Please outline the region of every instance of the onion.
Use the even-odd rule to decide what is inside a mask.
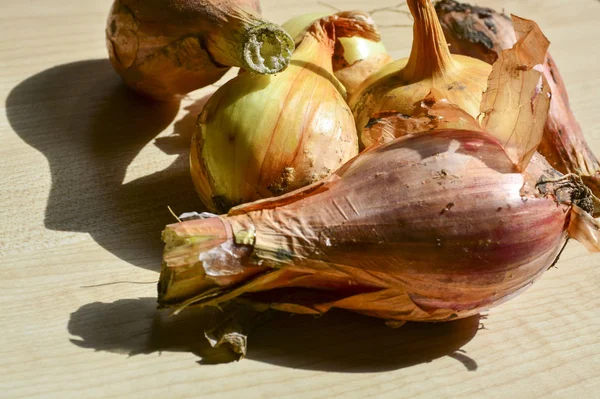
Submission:
[[[199,196],[211,212],[226,212],[231,206],[288,192],[326,177],[359,152],[353,116],[344,98],[344,89],[333,75],[331,58],[336,37],[350,37],[357,35],[373,38],[378,36],[369,23],[352,15],[335,15],[318,21],[310,28],[293,55],[289,67],[279,74],[258,76],[246,73],[237,76],[215,92],[205,106],[199,117],[190,155],[192,177]]]
[[[362,82],[373,73],[392,61],[385,47],[379,38],[375,39],[369,39],[356,36],[352,37],[337,37],[335,48],[333,56],[333,68],[334,74],[344,86],[349,98]],[[299,45],[307,29],[318,19],[330,15],[326,13],[313,13],[295,17],[285,22],[282,26]],[[369,14],[361,11],[348,11],[335,14],[341,16],[350,16],[354,18],[362,18],[367,23],[373,25],[373,30],[377,29],[375,23]]]
[[[189,92],[217,81],[233,65],[258,73],[275,73],[287,67],[294,46],[292,40],[282,28],[259,17],[260,7],[258,0],[208,0],[115,0],[108,18],[106,30],[106,41],[112,65],[130,87],[143,94],[161,100],[177,99]]]
[[[458,55],[451,56],[440,25],[430,0],[408,0],[407,3],[414,18],[412,51],[409,58],[396,61],[385,66],[368,78],[348,101],[356,118],[357,129],[360,136],[364,127],[375,114],[386,112],[395,112],[411,116],[419,109],[420,102],[433,90],[438,92],[451,103],[457,105],[475,118],[479,113],[482,93],[485,91],[488,77],[491,69],[489,65],[477,59]],[[372,144],[363,140],[364,147]]]
[[[587,214],[593,207],[593,196],[574,175],[561,176],[538,154],[521,174],[498,140],[484,133],[461,130],[438,130],[430,133],[408,136],[367,150],[322,181],[278,198],[267,199],[235,208],[226,215],[168,225],[163,234],[166,246],[159,285],[159,304],[180,309],[190,305],[216,306],[239,296],[265,303],[272,308],[297,313],[323,313],[334,306],[390,320],[440,321],[472,315],[508,299],[525,289],[552,265],[569,236],[582,241],[592,250],[600,249],[598,242],[600,224]]]
[[[537,151],[550,101],[542,74],[533,67],[543,58],[549,43],[534,22],[514,17],[518,41],[512,49],[503,51],[490,76],[489,88],[482,98],[482,108],[486,110],[480,124],[458,106],[440,101],[427,108],[447,124],[461,123],[461,129],[439,127],[405,136],[368,148],[326,179],[277,198],[266,199],[234,208],[225,216],[198,215],[197,219],[169,225],[163,232],[165,248],[159,286],[159,304],[180,310],[190,305],[218,306],[240,296],[266,307],[297,313],[319,314],[336,307],[396,321],[440,321],[470,316],[504,301],[523,291],[556,261],[569,236],[580,241],[591,251],[600,251],[600,223],[590,216],[599,201],[577,175],[557,173]]]
[[[381,112],[373,116],[363,130],[362,139],[363,143],[371,145],[388,141],[413,132],[428,131],[444,128],[475,130],[490,133],[500,140],[508,155],[519,169],[523,170],[540,144],[550,104],[551,95],[549,85],[544,77],[536,68],[545,58],[549,42],[534,21],[513,16],[514,29],[519,39],[512,48],[502,51],[493,65],[488,80],[487,89],[481,98],[480,111],[477,120],[466,111],[457,105],[449,102],[440,91],[433,89],[414,111],[412,115],[394,112]]]
[[[596,195],[600,195],[600,163],[588,145],[581,129],[570,107],[566,88],[554,61],[548,53],[541,68],[553,94],[548,117],[544,129],[543,138],[538,150],[550,163],[554,168],[564,173],[578,173]],[[451,0],[442,0],[436,4],[436,10],[452,53],[474,57],[493,64],[502,50],[512,47],[516,40],[511,21],[508,17],[489,8],[483,8]]]

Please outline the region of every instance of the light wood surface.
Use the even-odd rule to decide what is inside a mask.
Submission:
[[[0,99],[5,111],[0,114],[0,246],[1,268],[0,397],[150,398],[154,397],[311,398],[347,397],[432,398],[453,397],[493,398],[600,397],[600,255],[588,254],[579,243],[570,243],[557,266],[521,296],[488,312],[486,319],[472,318],[445,324],[412,324],[392,330],[378,320],[338,311],[320,318],[281,315],[257,329],[250,338],[248,358],[238,362],[213,365],[225,355],[209,348],[202,335],[202,315],[192,310],[174,318],[155,310],[155,285],[160,265],[162,227],[173,220],[165,208],[168,204],[178,213],[202,208],[190,183],[186,155],[191,129],[204,96],[215,87],[197,91],[177,107],[145,102],[124,88],[107,61],[103,29],[110,1],[2,0],[0,7]],[[600,154],[599,90],[600,86],[600,2],[592,0],[487,1],[478,2],[537,20],[551,41],[551,50],[567,84],[573,107],[592,147]],[[376,12],[386,46],[396,58],[407,55],[412,34],[406,17],[399,13]],[[315,1],[263,0],[264,15],[277,23],[300,13],[330,9]],[[335,1],[329,4],[341,9],[372,9],[396,4],[399,0]]]

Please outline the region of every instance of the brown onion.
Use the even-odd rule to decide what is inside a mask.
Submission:
[[[564,173],[578,173],[597,196],[600,192],[600,163],[586,141],[583,133],[570,107],[569,100],[564,82],[552,57],[548,54],[542,65],[544,74],[553,94],[541,144],[538,150],[550,163],[554,168]],[[515,45],[516,38],[511,21],[508,17],[492,9],[479,7],[451,0],[442,0],[435,5],[446,39],[450,45],[451,52],[480,59],[491,64],[495,62],[500,52]]]
[[[525,290],[554,263],[568,236],[583,241],[590,249],[597,250],[600,224],[587,214],[593,209],[593,196],[575,175],[562,176],[536,154],[521,174],[498,140],[484,133],[461,130],[439,130],[434,132],[404,137],[367,150],[325,180],[283,196],[240,206],[222,216],[167,225],[163,235],[166,245],[159,286],[159,303],[164,306],[218,305],[240,296],[266,304],[271,308],[297,313],[323,313],[334,306],[390,320],[440,321],[469,316],[502,302]]]
[[[250,71],[269,74],[278,72],[287,66],[294,47],[293,41],[282,28],[260,17],[260,5],[258,0],[115,0],[107,20],[106,37],[111,63],[127,84],[138,92],[157,99],[166,100],[177,99],[189,92],[217,81],[232,66],[238,66]]]

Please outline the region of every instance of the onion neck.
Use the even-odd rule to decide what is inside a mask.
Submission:
[[[282,27],[251,15],[247,15],[229,26],[224,26],[223,30],[230,30],[227,35],[217,32],[208,36],[206,45],[215,62],[221,65],[237,66],[249,71],[262,74],[274,74],[287,68],[294,49],[294,42]]]
[[[407,0],[407,4],[414,19],[413,32],[413,42],[410,56],[407,64],[403,70],[405,74],[413,78],[413,80],[418,80],[438,74],[444,74],[453,69],[457,68],[457,64],[451,55],[441,26],[433,6],[430,0]]]
[[[336,30],[335,25],[338,20],[331,18],[319,20],[309,27],[292,58],[292,63],[302,64],[303,68],[307,68],[324,77],[330,81],[344,98],[347,96],[346,89],[335,76],[333,70],[333,57],[335,49],[336,37]]]

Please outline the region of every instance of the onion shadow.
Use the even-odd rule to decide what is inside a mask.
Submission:
[[[448,355],[461,362],[467,371],[477,371],[477,363],[460,349],[475,336],[480,328],[480,317],[476,316],[444,323],[409,323],[395,329],[386,326],[382,320],[340,310],[334,310],[318,318],[304,315],[292,315],[275,311],[263,322],[257,325],[249,335],[248,359],[288,368],[352,373],[379,372],[399,369],[433,361]],[[112,303],[97,302],[85,305],[71,314],[67,329],[73,337],[70,342],[80,347],[125,354],[129,356],[167,351],[172,352],[191,352],[200,357],[199,364],[211,364],[231,362],[238,359],[226,348],[211,348],[202,334],[214,310],[189,308],[176,316],[171,316],[169,311],[157,311],[155,298],[121,299]]]
[[[128,263],[151,270],[159,270],[162,248],[160,233],[166,224],[175,221],[168,211],[167,205],[177,210],[204,210],[193,189],[187,159],[189,135],[176,134],[174,140],[179,140],[180,156],[167,168],[124,184],[128,167],[144,147],[169,126],[179,112],[179,102],[158,102],[143,97],[128,89],[114,71],[107,59],[96,59],[60,65],[41,72],[19,83],[10,93],[6,101],[7,117],[14,131],[27,143],[45,155],[49,164],[52,183],[46,206],[44,224],[47,229],[61,231],[86,232],[100,245]]]

